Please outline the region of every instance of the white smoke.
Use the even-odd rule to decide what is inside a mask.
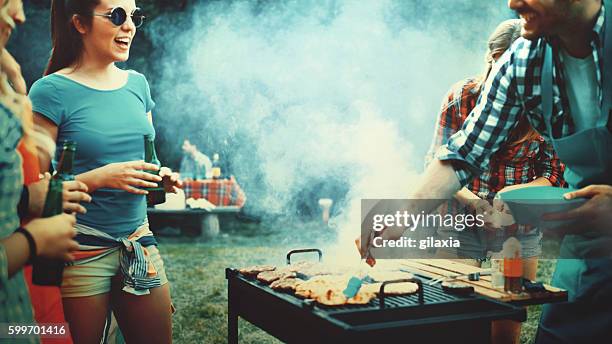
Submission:
[[[174,90],[164,98],[180,109],[180,114],[164,123],[181,121],[181,116],[207,127],[205,134],[229,139],[235,145],[232,160],[233,172],[247,184],[249,200],[256,208],[273,212],[284,211],[296,195],[314,180],[341,180],[351,185],[338,221],[347,237],[356,237],[359,229],[359,199],[364,198],[400,198],[406,195],[422,168],[424,154],[430,142],[436,117],[444,94],[452,83],[481,71],[486,38],[495,26],[508,15],[503,1],[370,1],[244,1],[204,3],[194,7],[191,21],[186,30],[179,32],[168,31],[169,22],[161,20],[153,24],[157,45],[164,45],[162,90]],[[173,57],[173,53],[186,55],[184,61]]]

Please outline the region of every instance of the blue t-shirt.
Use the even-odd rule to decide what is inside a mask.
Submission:
[[[122,88],[111,90],[96,90],[58,74],[51,74],[35,82],[30,91],[30,95],[34,111],[46,117],[58,126],[57,143],[70,139],[78,144],[73,168],[75,175],[89,171],[111,163],[144,159],[144,135],[155,135],[154,129],[147,117],[147,113],[156,105],[151,98],[148,82],[142,74],[129,70],[127,83]],[[131,233],[144,222],[146,215],[146,196],[133,194],[118,189],[102,188],[92,193],[92,203],[82,203],[87,210],[86,214],[77,216],[78,222],[105,232],[115,237],[125,236]],[[58,144],[55,160],[59,158],[62,146]]]

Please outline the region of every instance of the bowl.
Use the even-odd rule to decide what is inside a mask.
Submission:
[[[577,190],[548,186],[536,186],[511,190],[498,194],[498,197],[507,204],[517,224],[528,224],[543,229],[549,229],[561,226],[574,221],[546,221],[541,219],[542,215],[549,213],[565,212],[578,207],[585,203],[586,199],[582,198],[567,200],[563,198],[564,193]]]

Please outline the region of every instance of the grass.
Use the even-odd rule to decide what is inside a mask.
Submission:
[[[224,229],[225,234],[210,242],[200,242],[185,238],[172,240],[160,238],[160,250],[163,256],[167,273],[171,286],[173,302],[177,309],[173,319],[173,335],[175,343],[183,344],[198,343],[214,344],[219,343],[227,343],[227,287],[225,277],[225,268],[267,263],[276,264],[284,264],[284,257],[288,247],[313,246],[322,247],[330,238],[329,231],[323,231],[306,226],[297,228],[291,233],[267,230],[254,226],[243,225],[239,227]],[[244,320],[239,320],[240,339],[240,343],[269,344],[281,342]],[[523,325],[521,343],[534,343],[541,306],[528,307],[528,319]],[[549,282],[554,266],[554,260],[542,260],[539,265],[538,280]],[[308,235],[300,235],[296,233],[308,233]]]

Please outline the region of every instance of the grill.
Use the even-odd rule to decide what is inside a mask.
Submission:
[[[422,283],[427,278],[419,277],[416,281],[420,286],[418,294],[396,296],[381,296],[366,305],[328,306],[319,305],[311,300],[304,300],[290,294],[275,291],[264,283],[243,276],[236,269],[226,268],[226,276],[228,283],[228,344],[238,343],[238,318],[241,317],[282,341],[290,343],[374,343],[387,340],[425,340],[431,343],[446,340],[455,342],[490,343],[490,324],[494,320],[506,319],[518,321],[526,321],[526,310],[520,307],[499,302],[476,295],[462,296],[444,293],[439,285],[432,286]],[[321,251],[316,249],[291,251],[287,256],[288,264],[292,253],[315,251],[321,256]]]

